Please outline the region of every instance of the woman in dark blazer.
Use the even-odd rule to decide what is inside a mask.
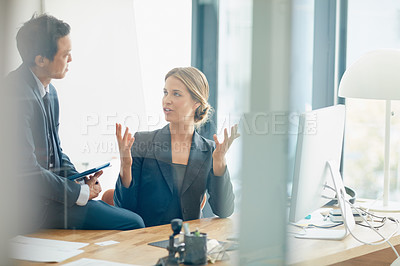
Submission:
[[[231,182],[225,159],[225,155],[235,138],[239,136],[237,132],[237,125],[231,128],[231,134],[230,138],[226,128],[224,131],[224,141],[220,143],[214,134],[214,141],[208,140],[199,135],[195,129],[207,120],[211,108],[208,103],[209,89],[206,77],[198,69],[190,67],[172,69],[166,76],[165,81],[164,96],[162,102],[165,118],[170,123],[163,128],[150,132],[137,132],[133,138],[127,129],[122,137],[122,128],[121,124],[116,124],[116,133],[121,159],[121,167],[114,194],[114,205],[133,211],[142,217],[146,226],[152,226],[169,223],[171,219],[178,218],[189,220],[200,218],[202,201],[207,190],[209,194],[209,202],[214,214],[220,217],[228,217],[234,212],[234,196]]]

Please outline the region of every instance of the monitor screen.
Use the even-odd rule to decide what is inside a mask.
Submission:
[[[335,188],[333,181],[326,161],[335,161],[338,168],[339,167],[341,158],[344,131],[345,117],[345,105],[336,105],[315,110],[300,115],[299,120],[299,124],[294,171],[292,190],[289,217],[289,222],[297,222],[324,205],[335,197],[335,192],[327,187]]]

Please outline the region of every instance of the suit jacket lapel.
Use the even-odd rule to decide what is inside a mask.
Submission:
[[[26,77],[26,80],[29,86],[32,90],[34,95],[40,106],[45,119],[47,120],[47,115],[45,109],[43,100],[40,94],[38,86],[36,81],[32,73],[28,67],[23,64],[21,67],[23,72],[24,72],[23,76]]]
[[[206,161],[210,159],[209,156],[206,156],[208,151],[207,147],[204,142],[200,135],[195,131],[192,140],[191,149],[190,153],[187,167],[181,191],[181,194],[183,194],[197,178],[200,170],[203,166]]]
[[[46,121],[47,121],[47,112],[46,114],[44,103],[39,91],[38,85],[29,67],[24,64],[23,63],[17,71],[21,71],[22,76],[27,83],[28,84],[28,88],[32,90],[33,96],[33,98],[30,93],[26,95],[30,95],[28,100],[30,101],[34,101],[38,102],[39,105],[42,112],[43,117],[45,126],[45,136],[44,136],[47,140],[47,135],[49,131],[48,125]],[[48,158],[49,146],[47,145],[51,145],[46,141],[44,143],[45,147],[40,147],[45,149],[46,153],[45,159],[44,159],[43,163],[44,165],[48,165]],[[44,158],[40,159],[42,161],[43,159]]]
[[[173,193],[173,176],[171,164],[172,163],[171,142],[171,136],[169,128],[169,124],[156,133],[153,143],[154,155],[161,170],[163,176],[170,190],[171,194]]]

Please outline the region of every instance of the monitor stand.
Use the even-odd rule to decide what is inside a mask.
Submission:
[[[336,240],[341,240],[345,238],[349,234],[349,230],[353,230],[355,226],[355,222],[350,205],[346,203],[344,199],[346,194],[343,182],[340,174],[338,164],[334,161],[328,161],[327,164],[331,174],[335,188],[340,210],[344,219],[344,229],[325,229],[315,228],[306,230],[306,234],[296,235],[296,238],[311,239]]]

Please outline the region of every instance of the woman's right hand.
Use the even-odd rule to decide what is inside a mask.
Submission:
[[[123,172],[126,172],[124,171],[129,169],[129,173],[132,165],[132,163],[131,148],[133,144],[135,139],[129,131],[128,127],[125,130],[123,137],[121,133],[122,129],[122,125],[117,123],[116,124],[116,137],[117,139],[120,156],[121,166],[121,173],[120,171],[121,176],[124,176]]]
[[[122,135],[121,133],[122,129],[122,125],[117,123],[116,124],[116,136],[118,144],[119,152],[120,154],[121,166],[128,166],[130,167],[132,165],[131,148],[133,144],[135,139],[129,131],[129,128],[127,127],[123,136]]]

